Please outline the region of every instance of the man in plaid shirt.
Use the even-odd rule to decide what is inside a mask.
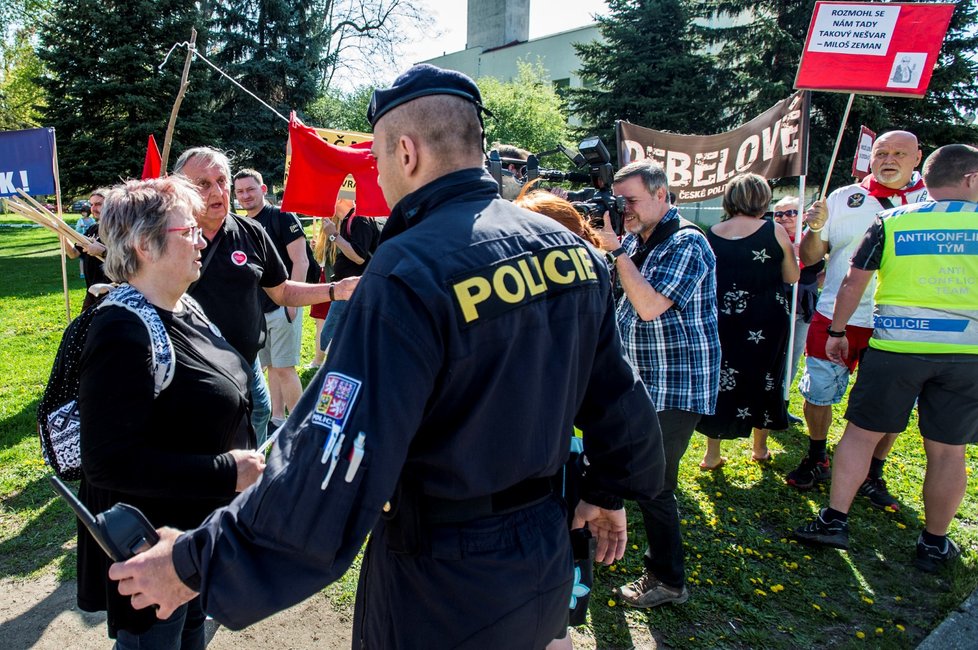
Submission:
[[[661,167],[647,160],[629,164],[615,174],[614,192],[625,197],[624,229],[628,233],[620,245],[606,217],[600,240],[617,271],[624,294],[617,307],[617,318],[625,350],[641,375],[659,415],[666,464],[663,491],[651,501],[640,502],[648,543],[645,555],[645,571],[639,579],[620,588],[620,598],[631,606],[647,608],[670,602],[681,603],[688,599],[678,509],[675,497],[679,464],[701,415],[713,413],[719,384],[720,350],[717,328],[715,257],[705,237],[696,226],[680,218],[677,209],[671,205],[665,172]]]

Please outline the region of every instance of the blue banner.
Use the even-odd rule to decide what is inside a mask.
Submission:
[[[895,233],[895,255],[900,256],[935,255],[978,255],[978,230],[918,230],[916,231],[902,231]]]
[[[18,196],[18,188],[30,195],[54,195],[56,191],[53,164],[55,133],[52,127],[15,131],[0,131],[0,197]]]
[[[964,332],[970,322],[966,319],[920,318],[875,315],[874,320],[874,328],[879,329],[917,330],[946,332]]]

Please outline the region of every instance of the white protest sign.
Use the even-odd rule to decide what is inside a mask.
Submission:
[[[807,50],[813,52],[822,52],[842,54],[861,54],[879,56],[886,56],[901,9],[899,6],[891,7],[878,4],[857,3],[859,4],[819,4]]]

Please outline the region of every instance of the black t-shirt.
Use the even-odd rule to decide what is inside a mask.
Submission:
[[[109,283],[112,281],[105,275],[104,268],[104,262],[96,257],[87,254],[80,247],[76,246],[76,250],[81,254],[82,266],[85,277],[86,288],[98,283]],[[99,235],[99,224],[97,222],[87,228],[84,234],[91,239],[101,242]]]
[[[274,244],[261,225],[252,220],[229,214],[212,242],[202,251],[204,268],[201,278],[187,292],[200,303],[208,317],[217,325],[225,338],[249,363],[253,363],[264,341],[265,323],[260,294],[264,295],[263,287],[273,287],[283,283],[288,277],[285,266],[275,250]]]
[[[865,235],[862,241],[851,259],[851,266],[861,270],[875,271],[880,269],[885,239],[882,220],[877,216]]]
[[[379,245],[380,233],[379,229],[365,217],[355,215],[343,220],[340,225],[339,234],[348,241],[357,254],[365,261],[361,264],[354,263],[338,249],[333,268],[332,281],[338,281],[343,279],[362,275],[367,263]]]
[[[179,313],[157,310],[172,343],[175,364],[171,383],[154,399],[150,337],[139,317],[119,306],[101,309],[90,326],[80,362],[81,378],[78,401],[83,425],[82,443],[83,477],[79,490],[80,498],[92,512],[99,513],[121,501],[139,508],[154,526],[195,527],[215,508],[228,504],[235,494],[237,470],[228,450],[255,447],[247,390],[250,384],[250,365],[188,308]],[[107,577],[109,560],[94,540],[79,527],[78,544],[78,603],[84,611],[108,610],[110,629],[146,630],[156,617],[152,609],[136,612]]]
[[[284,212],[274,206],[266,205],[253,219],[261,224],[270,237],[280,258],[285,266],[289,279],[292,275],[293,263],[288,253],[288,245],[299,239],[305,239],[305,234],[298,218],[294,213]],[[279,307],[262,290],[261,295],[263,312],[267,313]],[[298,280],[304,281],[305,277]]]

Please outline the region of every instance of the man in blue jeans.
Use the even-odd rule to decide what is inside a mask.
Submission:
[[[679,464],[701,415],[713,413],[719,385],[720,347],[717,329],[715,257],[705,237],[695,225],[681,219],[676,208],[671,205],[665,171],[653,162],[639,161],[620,169],[614,179],[614,193],[625,197],[624,229],[628,234],[620,244],[606,217],[604,230],[599,233],[602,247],[614,263],[624,295],[617,305],[617,319],[626,353],[638,370],[658,413],[665,458],[664,488],[653,500],[637,502],[642,512],[648,543],[643,576],[619,590],[621,600],[631,606],[646,608],[671,602],[682,603],[688,599],[678,508],[675,496]]]

